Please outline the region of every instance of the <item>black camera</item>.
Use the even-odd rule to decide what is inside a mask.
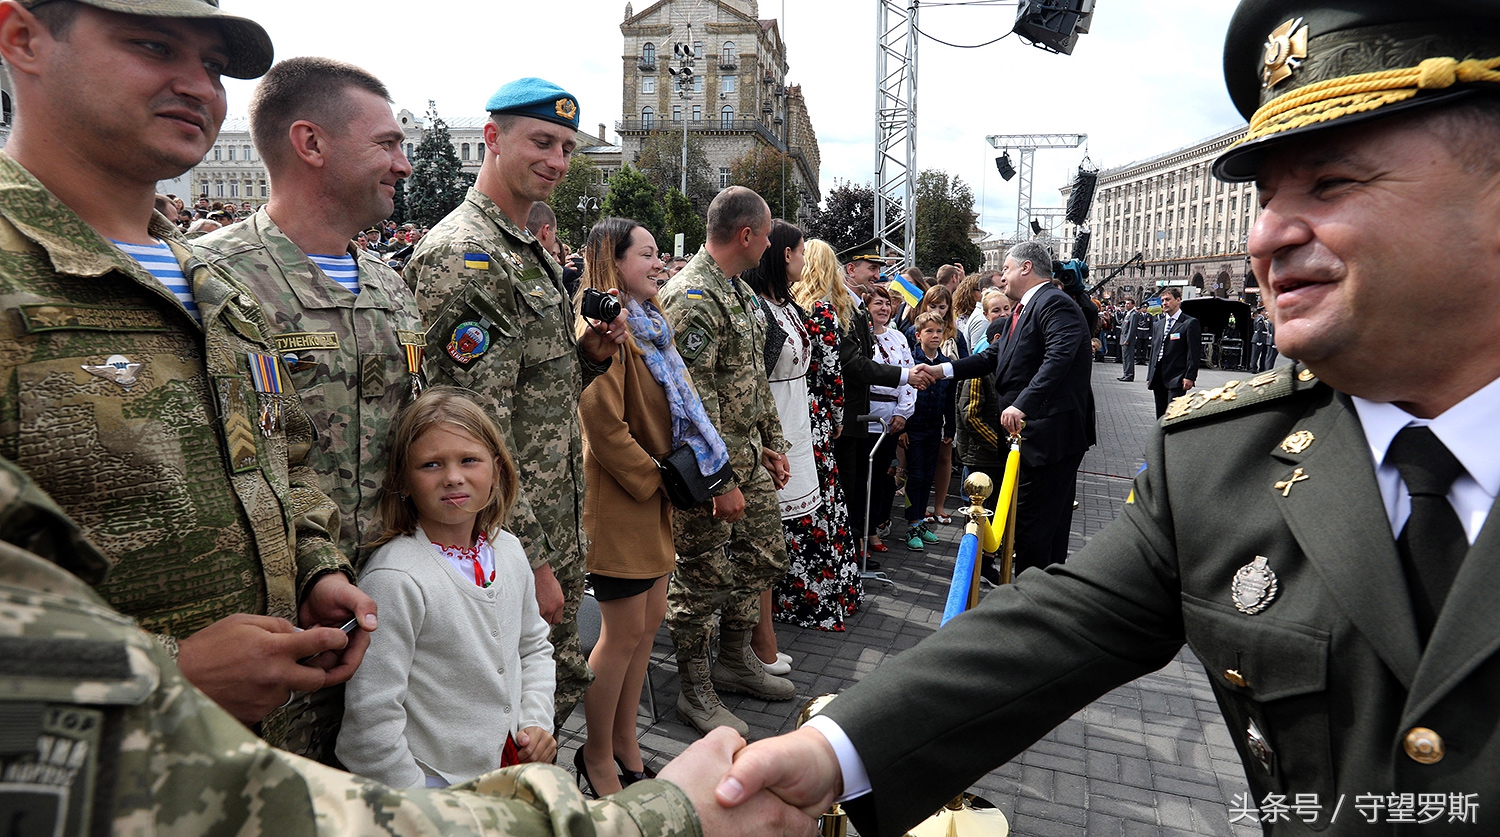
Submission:
[[[612,322],[621,312],[621,306],[618,300],[613,296],[594,288],[585,288],[582,295],[580,312],[584,317],[605,323]]]

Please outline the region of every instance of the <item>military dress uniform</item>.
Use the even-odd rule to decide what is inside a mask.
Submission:
[[[22,834],[124,834],[261,835],[275,837],[371,835],[518,836],[589,833],[605,837],[697,837],[702,831],[691,803],[679,788],[668,782],[646,779],[600,801],[585,801],[570,775],[553,765],[526,765],[490,773],[450,789],[398,790],[272,748],[187,682],[163,648],[102,600],[81,580],[102,578],[109,564],[67,517],[10,462],[0,461],[0,596],[7,618],[0,620],[0,667],[6,687],[0,693],[0,776],[0,809]]]
[[[428,324],[425,369],[429,381],[468,388],[495,420],[520,472],[519,490],[506,528],[519,537],[534,569],[549,563],[565,595],[564,619],[550,631],[557,668],[556,720],[561,725],[593,680],[578,636],[576,615],[583,597],[587,538],[582,529],[584,480],[581,429],[576,412],[582,389],[609,364],[595,365],[583,354],[573,331],[574,316],[561,284],[561,269],[528,231],[515,225],[489,197],[471,187],[463,203],[439,223],[421,240],[403,274],[416,294],[421,317]]]
[[[422,354],[426,341],[414,296],[401,277],[371,252],[349,245],[348,252],[356,258],[360,291],[357,297],[329,277],[280,230],[263,207],[248,219],[194,241],[194,253],[233,276],[256,295],[272,326],[271,338],[291,374],[291,379],[319,436],[307,460],[321,478],[323,489],[340,508],[342,523],[339,542],[342,551],[360,563],[372,552],[362,545],[376,538],[375,520],[389,452],[390,435],[400,409],[419,391]]]
[[[659,293],[662,310],[674,329],[675,343],[695,384],[707,415],[725,441],[734,478],[720,493],[739,487],[745,502],[744,517],[732,524],[714,517],[710,507],[676,511],[673,516],[674,541],[678,555],[677,567],[669,583],[667,621],[681,666],[707,661],[716,612],[723,610],[720,660],[738,664],[748,647],[749,633],[760,620],[759,594],[787,572],[789,565],[774,482],[761,463],[762,446],[781,453],[788,450],[764,365],[766,314],[756,294],[738,278],[728,278],[706,250],[701,250]],[[716,669],[714,681],[723,687],[722,670]],[[685,694],[692,677],[683,673]]]
[[[170,245],[193,289],[202,325],[143,267],[99,235],[9,157],[0,153],[0,309],[7,313],[0,321],[0,453],[35,478],[115,563],[108,578],[98,585],[99,594],[175,651],[176,641],[236,612],[296,619],[298,603],[311,582],[325,571],[354,572],[331,538],[339,527],[339,510],[321,490],[306,457],[315,433],[274,353],[270,326],[250,292],[191,255],[172,225],[156,214],[149,231]],[[294,746],[295,707],[268,715],[265,731],[274,744]]]

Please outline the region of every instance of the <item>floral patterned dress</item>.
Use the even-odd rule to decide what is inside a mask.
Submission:
[[[782,519],[790,563],[789,571],[773,588],[774,615],[776,620],[822,630],[844,631],[844,619],[857,611],[863,595],[856,553],[856,540],[850,528],[847,504],[839,483],[833,449],[835,429],[843,424],[843,384],[838,352],[841,334],[831,305],[819,302],[801,324],[810,342],[810,358],[806,379],[812,450],[821,502],[807,514]],[[800,338],[794,333],[788,343]]]

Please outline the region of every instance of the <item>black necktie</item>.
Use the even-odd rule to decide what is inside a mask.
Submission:
[[[1424,645],[1469,548],[1465,531],[1447,496],[1455,479],[1466,470],[1428,426],[1407,426],[1396,435],[1386,455],[1386,463],[1397,468],[1410,496],[1412,511],[1396,542],[1411,594],[1418,629]]]

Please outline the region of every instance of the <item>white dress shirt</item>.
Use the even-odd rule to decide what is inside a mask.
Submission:
[[[1352,397],[1372,455],[1377,481],[1391,524],[1393,537],[1398,536],[1410,513],[1410,500],[1395,466],[1384,464],[1385,454],[1396,433],[1409,424],[1428,426],[1467,470],[1455,480],[1448,497],[1463,524],[1470,543],[1475,541],[1500,490],[1500,445],[1492,431],[1491,423],[1500,412],[1500,379],[1495,380],[1434,419],[1419,419],[1392,404]],[[868,794],[871,789],[868,773],[848,736],[834,720],[819,714],[804,724],[823,734],[835,750],[844,782],[844,792],[837,802]]]

